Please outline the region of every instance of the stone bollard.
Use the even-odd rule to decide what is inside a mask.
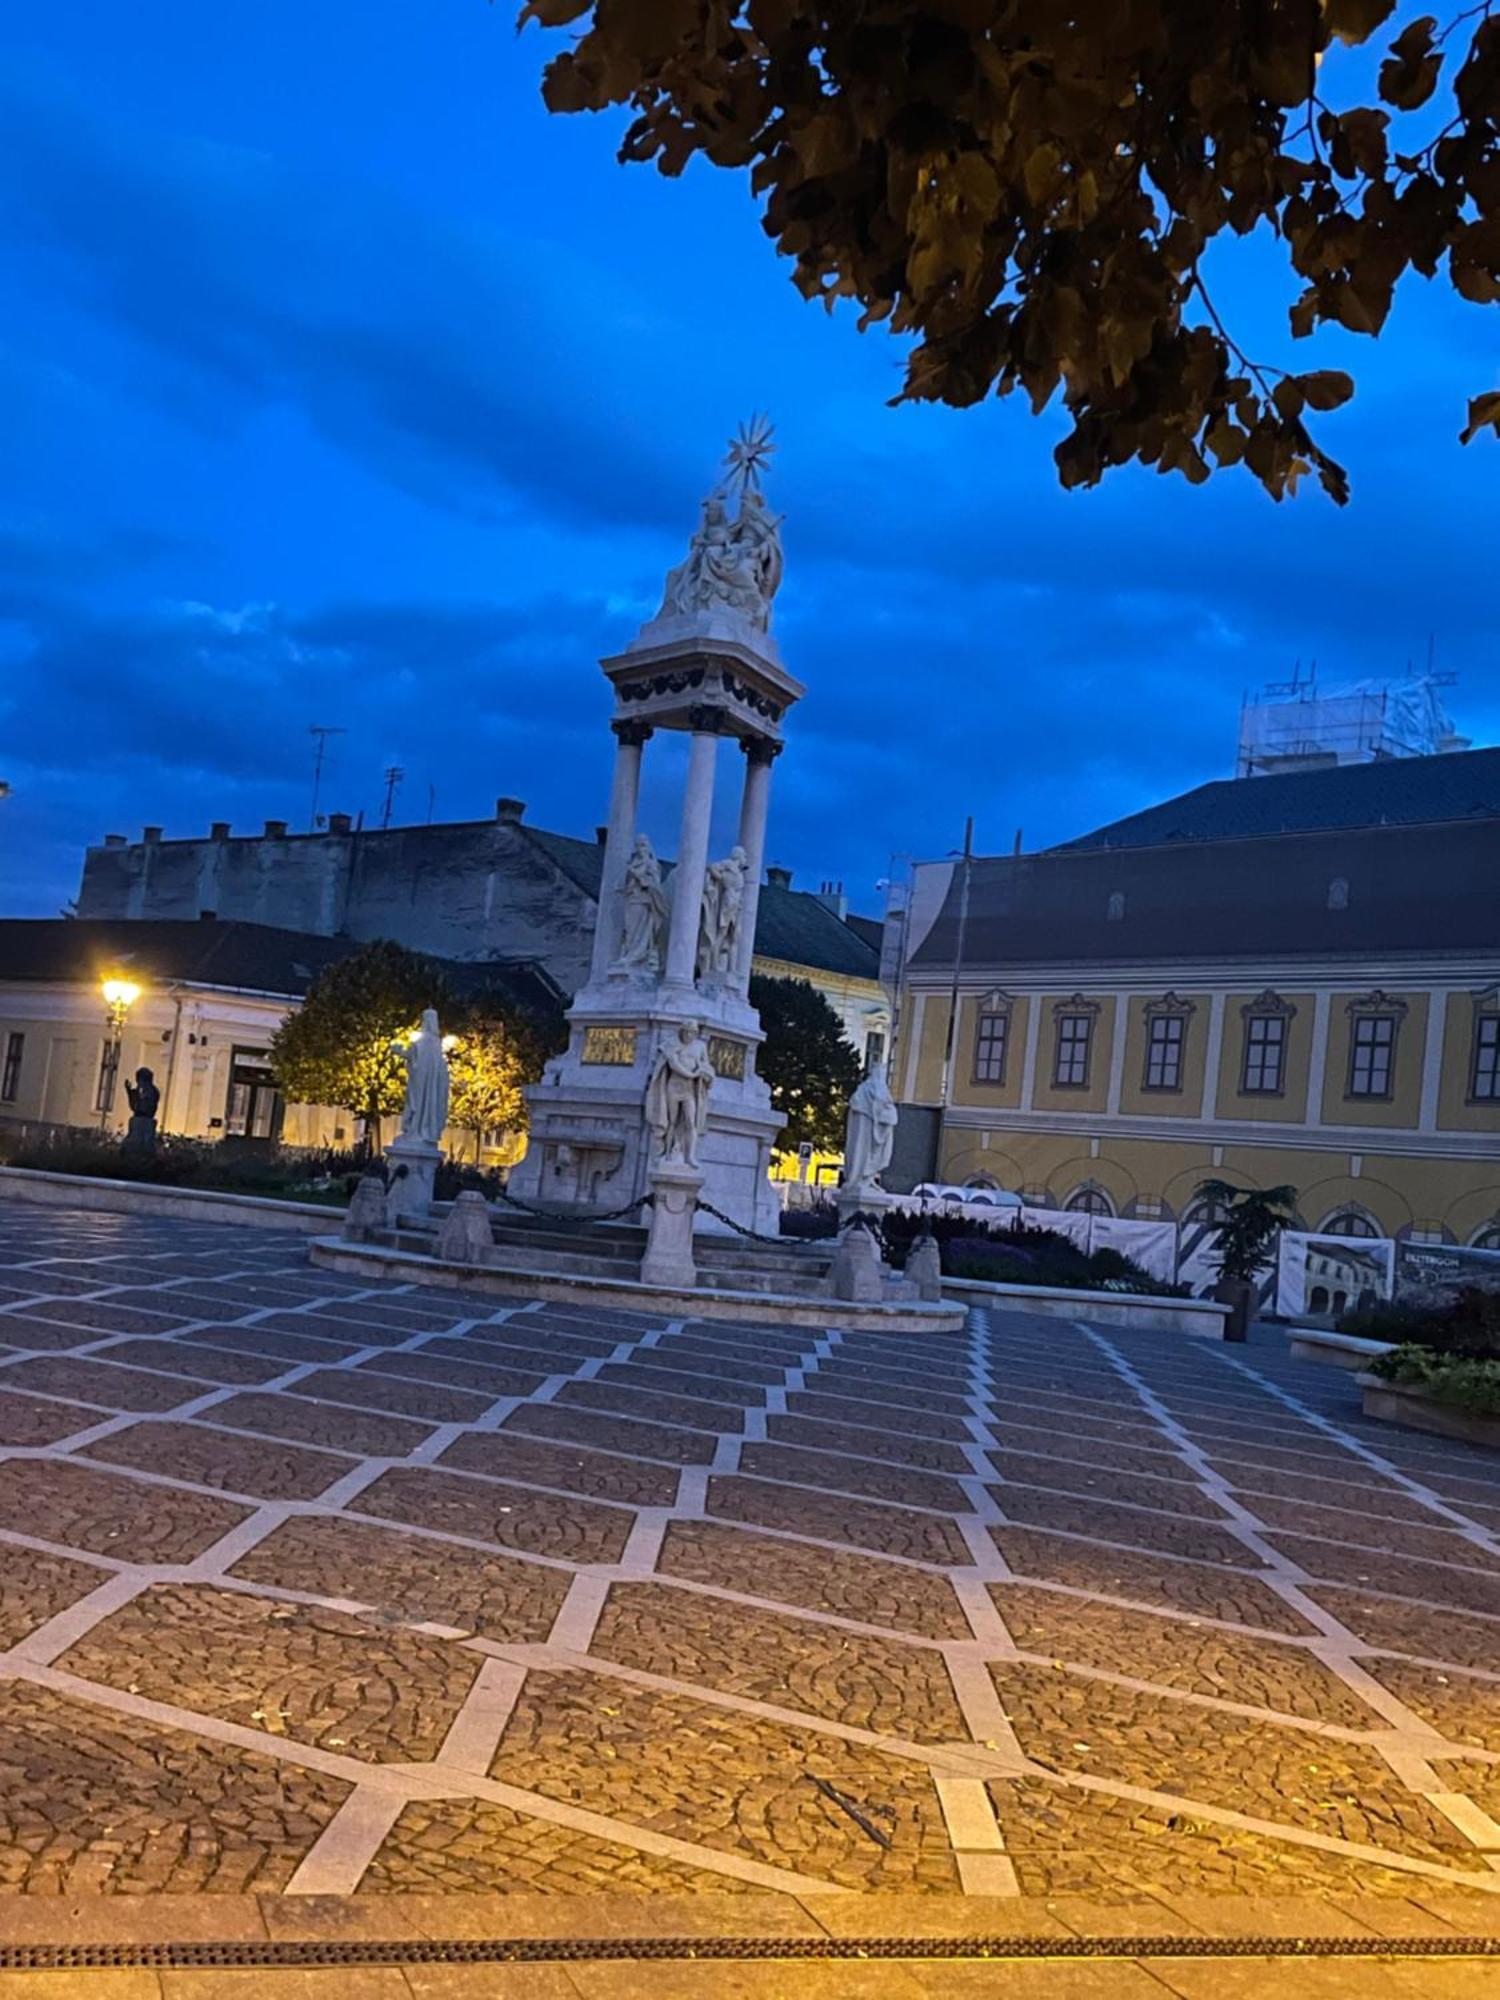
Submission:
[[[364,1241],[388,1226],[387,1192],[381,1175],[371,1173],[362,1176],[355,1188],[345,1215],[342,1234],[346,1240]]]
[[[703,1176],[699,1169],[676,1163],[658,1164],[650,1173],[652,1201],[646,1248],[640,1267],[641,1281],[677,1290],[691,1290],[696,1286],[697,1272],[693,1249],[694,1218]]]
[[[929,1233],[917,1238],[909,1251],[905,1267],[905,1275],[916,1287],[918,1298],[924,1302],[940,1302],[942,1294],[942,1274],[940,1249],[937,1240]]]
[[[489,1205],[478,1191],[470,1189],[460,1193],[438,1229],[435,1254],[443,1261],[477,1265],[485,1262],[492,1247],[491,1216]]]
[[[832,1297],[855,1303],[868,1304],[882,1302],[884,1272],[878,1244],[871,1230],[865,1224],[855,1221],[844,1230],[838,1241],[829,1275],[829,1289]]]

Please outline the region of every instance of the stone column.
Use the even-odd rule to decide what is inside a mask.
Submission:
[[[764,740],[744,740],[740,743],[747,760],[740,815],[739,842],[746,854],[746,882],[737,958],[732,981],[735,991],[745,994],[751,973],[759,895],[762,884],[772,762],[783,746]]]
[[[626,718],[612,723],[618,744],[612,786],[591,965],[591,981],[601,981],[620,950],[624,878],[636,832],[642,753],[643,746],[653,732],[650,725]]]
[[[697,946],[711,823],[718,720],[717,710],[701,708],[690,711],[692,731],[688,771],[685,785],[677,862],[672,881],[672,911],[666,961],[666,984],[688,990],[695,984]]]

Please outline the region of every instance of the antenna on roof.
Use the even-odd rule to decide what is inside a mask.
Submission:
[[[386,790],[381,821],[381,830],[387,830],[390,824],[394,805],[395,794],[405,774],[402,767],[392,765],[385,770],[383,774]]]
[[[309,725],[309,732],[317,738],[314,767],[310,829],[316,831],[318,823],[318,809],[321,783],[328,737],[348,732],[341,726]]]

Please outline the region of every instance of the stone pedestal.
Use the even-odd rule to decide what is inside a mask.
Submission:
[[[841,1187],[835,1191],[835,1204],[841,1234],[856,1215],[866,1215],[878,1221],[883,1221],[884,1216],[895,1204],[896,1198],[872,1183],[859,1188]]]
[[[396,1226],[428,1223],[434,1196],[435,1175],[443,1157],[440,1147],[435,1144],[401,1135],[386,1149],[390,1180],[387,1204],[390,1223]]]
[[[478,1190],[466,1190],[458,1195],[450,1211],[439,1227],[436,1249],[438,1257],[446,1261],[477,1265],[486,1261],[493,1244],[490,1207]]]
[[[640,1271],[642,1282],[680,1289],[695,1288],[698,1274],[692,1249],[696,1203],[704,1179],[701,1170],[677,1162],[656,1164],[650,1172],[651,1205],[647,1244]]]

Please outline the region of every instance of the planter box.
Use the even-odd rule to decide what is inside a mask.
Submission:
[[[1292,1326],[1289,1330],[1291,1358],[1337,1367],[1350,1372],[1363,1371],[1369,1361],[1392,1350],[1392,1344],[1310,1327]]]
[[[1223,1340],[1232,1308],[1207,1298],[1166,1298],[1093,1290],[943,1278],[943,1295],[971,1305],[992,1302],[998,1309],[1032,1313],[1094,1324]]]
[[[1367,1417],[1451,1438],[1494,1450],[1500,1450],[1500,1416],[1481,1416],[1439,1402],[1418,1389],[1363,1374],[1357,1378],[1363,1391],[1363,1411]]]

